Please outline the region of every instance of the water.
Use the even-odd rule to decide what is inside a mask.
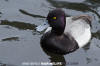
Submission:
[[[0,65],[3,66],[24,66],[24,62],[35,63],[45,62],[43,63],[50,62],[64,62],[62,63],[63,65],[61,66],[99,66],[100,64],[100,14],[100,1],[98,0],[0,0]],[[47,15],[49,11],[55,8],[59,8],[58,7],[62,8],[65,12],[67,14],[71,16],[86,14],[90,15],[93,19],[92,26],[91,32],[92,30],[92,38],[90,42],[87,46],[67,55],[61,56],[52,54],[47,52],[48,51],[43,50],[41,46],[40,45],[40,37],[41,37],[43,33],[40,33],[34,30],[37,25],[39,25],[44,22]],[[29,66],[28,64],[27,66]],[[47,64],[46,66],[48,66]]]

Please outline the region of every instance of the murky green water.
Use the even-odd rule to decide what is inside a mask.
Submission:
[[[61,66],[100,66],[100,0],[0,0],[0,66],[25,66],[21,63],[28,62],[38,63],[43,62],[63,62],[63,65]],[[84,14],[88,14],[88,15],[92,16],[93,20],[92,25],[92,30],[91,28],[92,34],[92,38],[89,44],[83,48],[80,49],[70,54],[63,56],[56,55],[46,52],[42,48],[40,45],[40,38],[42,35],[42,33],[39,33],[35,31],[35,27],[38,25],[39,25],[44,22],[45,18],[50,10],[51,10],[58,7],[62,8],[68,15],[72,16]],[[28,64],[27,66],[29,66]],[[47,64],[46,66],[48,66]]]

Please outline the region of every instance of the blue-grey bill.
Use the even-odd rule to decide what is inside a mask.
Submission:
[[[36,27],[36,30],[40,32],[43,31],[49,27],[49,24],[46,22],[45,22],[40,25]]]

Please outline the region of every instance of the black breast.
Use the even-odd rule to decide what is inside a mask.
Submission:
[[[41,42],[40,42],[43,49],[45,49],[50,52],[58,54],[67,54],[74,51],[79,48],[77,42],[73,39],[74,38],[69,35],[64,35],[64,34],[60,36],[57,36],[56,34],[49,32],[48,32],[41,37]]]

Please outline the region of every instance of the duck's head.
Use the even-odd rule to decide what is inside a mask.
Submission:
[[[50,11],[47,17],[48,22],[51,27],[52,27],[52,32],[58,34],[56,35],[61,35],[64,31],[65,26],[66,22],[65,13],[63,10],[59,9],[55,9],[55,10]]]

